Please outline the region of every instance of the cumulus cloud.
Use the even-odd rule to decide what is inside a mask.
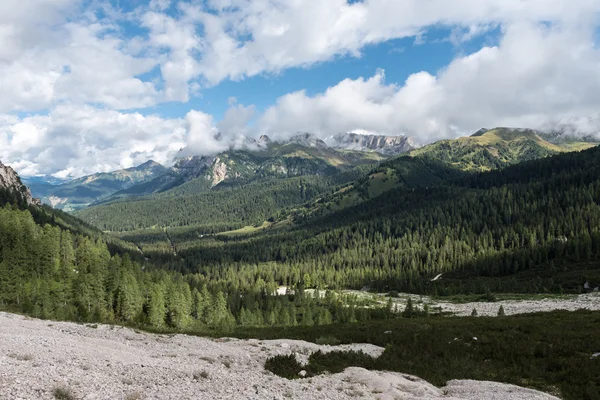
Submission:
[[[0,85],[4,94],[0,97],[0,112],[43,110],[64,102],[84,104],[88,103],[99,104],[118,109],[145,107],[156,103],[162,97],[153,82],[144,81],[137,77],[152,70],[159,62],[148,57],[132,55],[128,53],[129,38],[123,37],[119,23],[108,17],[98,18],[93,9],[82,13],[77,0],[26,0],[22,1],[5,0],[0,3]]]
[[[396,38],[419,36],[427,27],[438,24],[456,28],[449,39],[458,42],[471,39],[500,24],[522,21],[561,21],[580,22],[599,12],[600,6],[596,0],[579,0],[576,8],[569,0],[507,0],[500,2],[496,0],[458,0],[450,2],[443,0],[411,0],[392,2],[385,0],[368,0],[350,3],[345,0],[294,0],[265,0],[249,2],[245,0],[216,0],[208,2],[208,7],[203,3],[179,3],[182,14],[178,22],[188,32],[187,39],[193,41],[195,34],[193,27],[201,27],[204,36],[197,41],[196,56],[188,60],[199,78],[209,84],[216,84],[225,79],[239,79],[267,72],[277,72],[289,67],[306,66],[330,60],[338,56],[359,56],[365,46]]]
[[[337,132],[354,131],[412,135],[423,142],[470,133],[482,127],[504,125],[547,129],[568,124],[589,133],[597,132],[600,82],[600,56],[595,37],[600,9],[598,0],[547,0],[407,0],[403,1],[367,0],[350,3],[346,0],[222,0],[194,1],[154,0],[135,3],[137,8],[125,12],[105,2],[83,2],[79,0],[2,0],[0,6],[0,160],[14,165],[23,175],[40,174],[71,176],[131,166],[152,158],[167,165],[183,146],[189,154],[209,154],[249,143],[245,138],[265,133],[283,138],[299,131],[311,131],[325,137]],[[496,28],[502,32],[497,46],[486,46],[470,54],[461,55],[435,74],[416,71],[403,82],[386,82],[384,70],[359,79],[344,79],[315,96],[301,90],[281,97],[260,114],[253,105],[238,104],[234,98],[220,122],[201,110],[190,110],[184,118],[164,118],[149,114],[147,108],[166,102],[187,102],[209,86],[262,74],[275,74],[292,67],[306,67],[344,57],[361,57],[364,47],[402,37],[426,38],[430,26],[445,26],[451,32],[446,40],[459,45]],[[141,112],[125,111],[140,108]]]
[[[508,25],[498,46],[483,48],[475,53],[457,58],[435,76],[425,72],[411,74],[403,85],[386,84],[382,70],[369,79],[344,80],[320,94],[312,97],[301,91],[283,96],[263,114],[258,124],[260,130],[276,135],[287,135],[300,131],[311,131],[325,136],[333,133],[361,129],[383,133],[412,135],[424,143],[437,139],[471,133],[482,127],[511,126],[547,129],[565,122],[588,121],[578,124],[588,130],[599,129],[587,117],[597,114],[600,107],[600,98],[596,95],[600,89],[600,49],[594,44],[594,29],[566,24],[550,24],[519,22]]]
[[[58,106],[49,115],[20,118],[0,115],[0,160],[12,166],[23,175],[51,174],[57,177],[65,178],[135,166],[151,159],[164,164],[170,164],[174,155],[186,144],[184,138],[186,134],[185,121],[178,119],[165,119],[155,116],[144,116],[138,113],[122,113],[117,111],[97,109],[90,106],[77,107],[71,106]]]

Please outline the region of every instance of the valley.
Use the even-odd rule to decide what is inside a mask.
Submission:
[[[250,380],[270,376],[282,397],[316,389],[306,379],[324,384],[323,398],[346,398],[362,391],[377,398],[412,395],[396,372],[420,376],[442,390],[423,381],[414,390],[438,398],[476,398],[503,387],[452,379],[494,380],[537,389],[565,399],[593,398],[600,384],[593,329],[563,332],[564,323],[592,327],[600,311],[600,267],[600,149],[592,142],[553,139],[553,144],[534,131],[500,128],[407,150],[407,139],[369,138],[360,141],[351,135],[336,148],[310,134],[299,135],[282,144],[263,137],[244,150],[232,149],[211,157],[183,156],[170,169],[150,162],[135,169],[95,175],[55,186],[96,186],[99,196],[72,213],[40,204],[14,173],[0,192],[4,205],[0,210],[0,309],[37,318],[78,322],[89,329],[61,323],[84,338],[96,329],[143,337],[147,346],[154,337],[123,330],[120,325],[156,333],[167,342],[176,334],[251,339],[239,343],[253,363],[267,368]],[[349,348],[323,356],[312,343],[300,343],[303,365],[289,358],[289,348],[264,342],[265,354],[255,354],[255,339],[296,339],[326,345],[368,343],[386,350],[372,358]],[[240,398],[249,394],[241,383],[227,382],[243,392],[220,393],[221,380],[201,379],[171,366],[163,354],[164,364],[181,387]],[[167,383],[165,387],[122,384],[125,378],[110,387],[125,396],[143,391],[145,397],[183,396]],[[77,366],[71,365],[35,391],[47,394],[62,382],[80,393],[80,384],[60,376],[77,372]],[[204,364],[202,357],[225,357],[231,350],[224,347],[214,355],[198,354],[200,360],[184,359],[212,376],[216,367]],[[400,386],[374,393],[383,374]],[[586,374],[566,379],[555,367],[559,362],[562,370],[586,369]],[[350,391],[336,389],[350,375],[361,376]],[[424,351],[443,365],[435,370],[422,361]],[[442,332],[443,342],[418,333],[433,330]],[[459,351],[455,342],[474,349],[481,345],[482,353]],[[507,388],[506,399],[518,399],[521,389]],[[226,368],[223,379],[241,379],[241,370],[230,374]],[[301,369],[308,375],[297,384],[283,378],[296,378]],[[61,333],[47,332],[61,344],[67,338]],[[551,351],[553,340],[558,340],[565,351]],[[20,356],[8,361],[19,372]],[[109,363],[123,364],[117,351]],[[96,377],[106,383],[112,371]],[[2,318],[18,318],[15,314],[3,314]],[[231,363],[245,365],[241,358]]]

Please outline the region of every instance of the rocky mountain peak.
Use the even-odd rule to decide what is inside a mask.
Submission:
[[[329,138],[328,141],[331,147],[337,149],[359,151],[374,151],[381,154],[389,156],[404,153],[414,149],[418,147],[412,138],[404,135],[397,136],[371,135],[352,133],[340,133]]]
[[[134,168],[141,169],[147,169],[159,167],[163,167],[161,164],[153,160],[149,160],[141,164]]]
[[[296,143],[307,147],[320,148],[324,148],[328,147],[326,143],[315,135],[310,133],[301,133],[291,137],[288,142],[291,143]]]
[[[0,161],[0,188],[7,189],[19,193],[25,199],[28,204],[33,205],[41,205],[40,200],[33,197],[28,187],[23,184],[20,178],[16,172],[9,166],[4,165]]]
[[[270,138],[270,137],[265,134],[264,134],[260,136],[258,140],[259,143],[270,143],[272,142]]]

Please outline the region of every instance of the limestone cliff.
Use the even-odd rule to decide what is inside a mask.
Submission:
[[[20,194],[24,198],[28,204],[33,205],[40,205],[40,200],[32,197],[31,193],[28,187],[23,184],[20,178],[16,172],[9,166],[4,165],[0,161],[0,188],[7,189]]]

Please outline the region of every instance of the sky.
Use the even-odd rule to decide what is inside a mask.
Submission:
[[[355,131],[391,135],[410,135],[420,144],[473,133],[483,127],[505,126],[540,129],[553,129],[567,126],[579,133],[597,134],[600,130],[600,0],[589,0],[104,0],[1,0],[0,5],[0,160],[16,169],[23,176],[46,175],[67,178],[131,167],[151,159],[169,166],[182,148],[193,154],[206,155],[225,150],[245,138],[266,134],[280,140],[299,132],[310,132],[324,138],[337,133]]]

